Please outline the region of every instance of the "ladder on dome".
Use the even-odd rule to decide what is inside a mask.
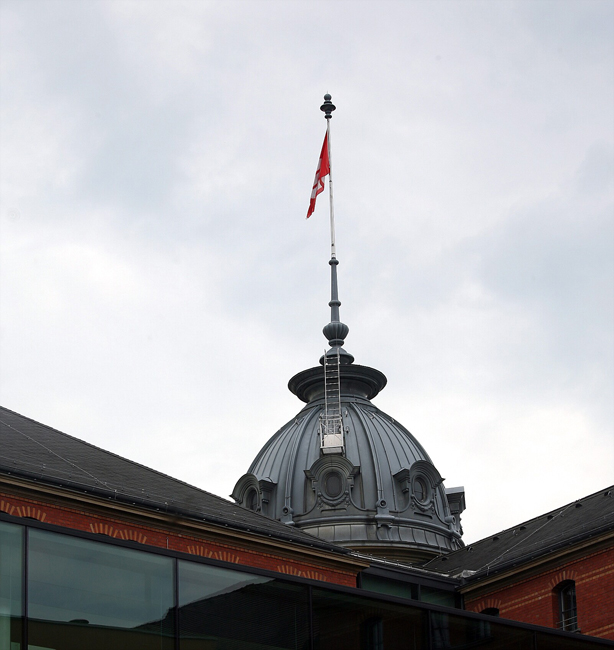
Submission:
[[[341,407],[340,380],[340,355],[338,346],[335,354],[330,355],[324,354],[324,388],[325,404],[324,413],[320,415],[320,446],[323,454],[339,454],[343,453],[344,446],[343,425]]]

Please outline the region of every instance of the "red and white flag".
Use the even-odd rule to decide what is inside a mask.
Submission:
[[[308,212],[306,218],[309,218],[314,211],[317,197],[324,189],[324,179],[330,172],[328,145],[328,131],[325,136],[323,145],[319,160],[312,190]]]

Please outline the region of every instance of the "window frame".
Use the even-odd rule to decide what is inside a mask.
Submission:
[[[558,610],[558,616],[557,627],[563,631],[576,633],[581,631],[578,625],[576,586],[574,580],[565,580],[557,585],[556,590]]]

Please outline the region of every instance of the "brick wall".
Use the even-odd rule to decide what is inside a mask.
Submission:
[[[355,587],[357,570],[331,569],[310,558],[290,557],[293,553],[276,553],[269,545],[262,545],[262,552],[249,548],[258,537],[254,536],[252,543],[244,546],[239,543],[217,540],[214,534],[182,533],[166,530],[158,525],[140,524],[111,515],[104,516],[78,508],[55,505],[29,498],[15,496],[0,492],[0,511],[16,517],[28,518],[74,530],[84,531],[118,539],[134,541],[149,546],[167,549],[242,565],[274,571],[284,574],[298,576],[336,584]]]
[[[470,593],[465,595],[465,606],[468,611],[480,612],[489,607],[495,607],[499,609],[501,617],[548,627],[557,627],[558,619],[558,599],[555,590],[556,586],[565,580],[575,580],[578,621],[578,626],[583,634],[614,640],[614,546],[607,549],[587,553],[584,557],[566,562],[561,562],[555,567],[525,578],[520,574],[517,583],[499,588],[494,584],[486,596],[472,597]]]

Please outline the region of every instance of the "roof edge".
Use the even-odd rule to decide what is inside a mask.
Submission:
[[[298,546],[311,547],[346,556],[350,554],[349,549],[336,545],[323,542],[318,538],[304,531],[301,533],[313,537],[313,541],[302,540],[255,525],[246,525],[210,515],[204,516],[199,513],[177,506],[168,505],[164,508],[154,502],[139,497],[119,494],[113,491],[94,487],[89,488],[76,484],[72,486],[67,485],[68,481],[61,481],[46,477],[42,478],[26,471],[8,471],[4,468],[0,468],[0,474],[11,476],[41,485],[48,485],[55,488],[60,488],[72,493],[80,493],[103,499],[105,503],[111,500],[126,505],[137,506],[149,511],[182,517],[188,520],[202,522],[216,525],[222,528],[251,533],[292,543]],[[235,507],[241,507],[231,503]]]

